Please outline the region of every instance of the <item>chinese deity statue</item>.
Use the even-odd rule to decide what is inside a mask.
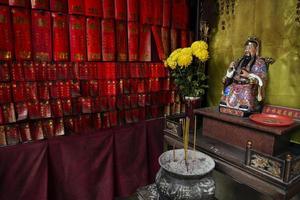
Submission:
[[[259,112],[261,108],[264,97],[264,91],[266,86],[267,74],[267,66],[269,62],[259,56],[260,42],[256,37],[249,37],[245,43],[245,47],[244,56],[230,64],[223,79],[224,88],[223,88],[221,100],[219,106],[220,113],[221,112],[241,116],[247,116],[254,112]]]

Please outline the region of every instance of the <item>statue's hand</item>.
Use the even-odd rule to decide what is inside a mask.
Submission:
[[[230,72],[235,69],[235,62],[231,62],[229,66],[228,71]]]
[[[232,78],[235,71],[234,65],[236,64],[233,62],[231,62],[228,69],[227,68],[226,77],[228,78]]]
[[[243,69],[242,70],[240,75],[242,76],[240,77],[249,78],[249,72],[247,70]]]

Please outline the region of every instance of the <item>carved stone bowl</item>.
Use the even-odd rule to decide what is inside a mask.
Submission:
[[[161,167],[158,173],[157,172],[155,183],[161,200],[203,200],[214,199],[215,189],[215,183],[211,175],[211,173],[215,166],[214,160],[209,156],[198,151],[194,151],[188,150],[188,159],[187,166],[184,157],[184,149],[177,149],[164,152],[159,158],[159,163]],[[173,159],[175,154],[175,160]]]

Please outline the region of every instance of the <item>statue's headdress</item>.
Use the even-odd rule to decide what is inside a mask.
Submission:
[[[258,57],[260,50],[260,41],[257,37],[253,36],[252,36],[248,37],[248,38],[245,43],[245,46],[249,44],[250,43],[251,43],[255,44],[256,48],[257,52],[256,50],[256,54]]]

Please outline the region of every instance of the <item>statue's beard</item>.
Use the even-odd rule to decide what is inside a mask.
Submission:
[[[242,68],[245,67],[250,63],[248,62],[252,62],[249,64],[252,65],[255,60],[255,54],[254,56],[248,55],[244,55],[240,64],[241,69]]]

